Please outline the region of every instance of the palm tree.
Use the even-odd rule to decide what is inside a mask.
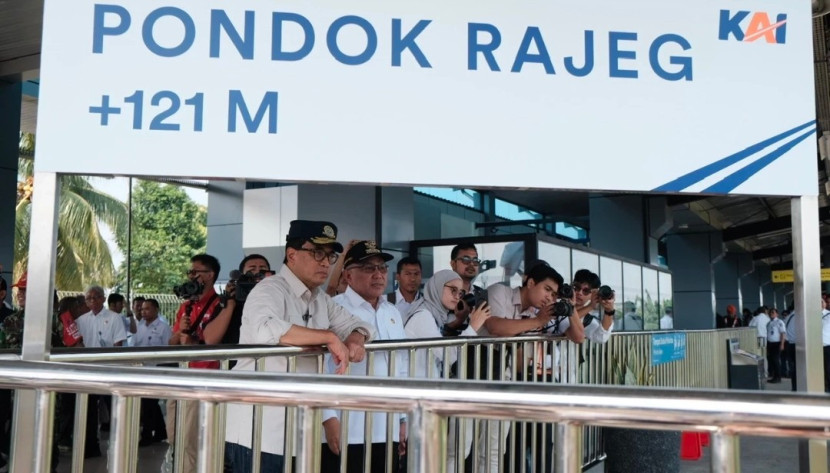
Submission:
[[[59,204],[56,273],[56,287],[62,290],[81,290],[90,283],[107,287],[115,282],[115,270],[108,246],[101,234],[100,224],[107,225],[119,241],[126,235],[128,218],[126,204],[109,195],[96,190],[84,176],[62,175]],[[14,274],[16,279],[24,272],[28,263],[29,239],[31,224],[31,201],[34,189],[33,166],[35,139],[33,134],[21,133],[19,144],[19,177],[16,208],[15,257]]]

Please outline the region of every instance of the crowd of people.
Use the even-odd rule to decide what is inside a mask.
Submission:
[[[345,247],[337,241],[337,227],[332,222],[293,220],[286,238],[283,266],[275,273],[264,255],[247,255],[239,264],[237,275],[218,293],[216,287],[221,263],[207,253],[192,256],[187,274],[189,285],[177,289],[184,300],[174,317],[172,328],[159,313],[158,300],[135,297],[127,309],[125,297],[92,285],[81,295],[56,300],[52,346],[81,347],[243,344],[266,345],[326,345],[325,372],[335,374],[349,373],[389,376],[390,359],[376,357],[370,373],[365,358],[365,345],[368,341],[450,337],[500,337],[538,333],[560,334],[579,344],[586,338],[603,344],[614,330],[615,298],[599,299],[600,278],[589,270],[576,271],[565,314],[553,310],[566,279],[543,260],[527,267],[520,287],[513,288],[500,283],[485,289],[475,284],[481,264],[475,244],[459,244],[451,251],[449,269],[438,271],[423,282],[421,262],[413,256],[401,258],[394,269],[395,290],[387,294],[390,262],[395,258],[371,240],[352,240]],[[365,414],[354,412],[348,418],[346,471],[362,473],[366,438],[371,440],[370,470],[384,473],[388,461],[395,471],[405,471],[407,417],[396,416],[399,427],[392,432],[393,459],[387,459],[386,414],[374,414],[370,436],[365,437]],[[177,402],[166,402],[166,417],[158,400],[142,399],[140,446],[166,441],[171,445],[167,461],[181,454],[185,472],[195,472],[198,443],[197,404],[183,402],[183,445],[174,445]],[[467,471],[471,471],[473,443],[479,444],[479,471],[498,471],[500,447],[511,441],[519,445],[515,434],[493,422],[474,439],[471,421],[450,427],[448,469],[456,472],[456,456],[463,456]],[[228,405],[225,457],[228,472],[247,473],[252,469],[252,405]],[[265,406],[261,463],[263,472],[281,472],[284,464],[285,409]],[[395,376],[444,377],[475,369],[459,370],[456,350],[448,351],[449,360],[438,349],[431,358],[420,350],[416,355],[416,373],[410,373],[407,352],[394,353]],[[18,309],[0,308],[0,346],[12,348],[21,346],[27,281],[25,275],[14,284]],[[341,460],[342,413],[334,409],[323,411],[322,471],[338,471]],[[108,397],[90,396],[87,425],[85,457],[100,456],[99,430],[107,430]],[[55,443],[63,449],[71,445],[75,396],[60,394]],[[284,372],[287,368],[286,358],[276,357],[265,359],[265,371]],[[295,366],[298,372],[317,373],[315,358],[299,357]],[[231,364],[234,371],[254,371],[254,359],[237,359]],[[190,369],[219,369],[217,360],[190,361]],[[509,372],[495,360],[484,360],[482,370]],[[466,441],[456,453],[455,438],[460,428],[467,429]],[[0,452],[8,453],[8,431],[0,428]],[[0,416],[10,419],[11,403],[0,398]],[[524,456],[507,461],[522,462]]]
[[[242,344],[255,345],[327,346],[324,371],[331,374],[409,377],[458,377],[460,372],[470,375],[526,376],[528,372],[552,377],[558,361],[533,356],[539,366],[500,366],[501,362],[521,364],[527,360],[483,356],[480,365],[459,369],[458,351],[416,352],[415,373],[410,373],[407,351],[375,357],[371,372],[365,358],[365,344],[371,341],[452,337],[503,337],[543,333],[565,336],[573,342],[605,343],[613,332],[616,315],[614,291],[602,285],[598,274],[580,268],[568,280],[543,260],[524,268],[519,288],[500,283],[484,288],[475,284],[481,264],[475,244],[460,244],[451,250],[449,266],[423,282],[421,262],[413,256],[401,258],[394,269],[395,290],[388,293],[389,263],[395,258],[372,240],[353,240],[344,247],[337,239],[337,227],[331,222],[295,220],[290,224],[282,267],[276,273],[263,255],[246,255],[227,286],[216,292],[221,263],[212,255],[200,254],[191,257],[187,284],[175,289],[183,300],[170,326],[160,314],[158,300],[135,297],[125,312],[126,298],[93,285],[81,295],[56,300],[52,346],[93,347]],[[396,430],[387,433],[385,413],[372,414],[371,431],[367,437],[364,412],[351,412],[345,440],[341,411],[329,408],[322,413],[322,472],[338,471],[347,444],[346,471],[361,472],[368,457],[371,472],[405,471],[407,416],[395,415]],[[464,471],[472,471],[472,451],[478,451],[478,472],[496,472],[506,461],[520,468],[532,456],[522,454],[520,448],[550,451],[552,434],[517,440],[522,432],[510,432],[510,424],[484,420],[475,431],[470,420],[450,424],[447,440],[447,470],[454,472],[458,463],[465,463]],[[199,429],[196,402],[183,402],[182,445],[174,445],[177,402],[166,402],[166,417],[158,400],[142,399],[140,446],[167,441],[170,445],[168,461],[181,454],[185,472],[195,472]],[[792,310],[779,320],[777,310],[761,307],[750,320],[742,320],[732,305],[717,325],[727,327],[750,325],[757,327],[759,340],[768,350],[770,383],[794,373],[795,365],[776,361],[789,359],[796,342]],[[252,405],[230,404],[227,408],[225,456],[227,470],[236,473],[251,472],[254,410]],[[262,472],[283,472],[285,452],[285,409],[267,406],[263,409]],[[0,347],[15,348],[22,343],[27,277],[15,282],[17,310],[0,306]],[[98,433],[108,427],[106,410],[111,400],[102,396],[90,396],[85,457],[101,456]],[[60,394],[55,443],[63,448],[71,445],[74,396]],[[10,391],[1,391],[0,396],[0,425],[7,424],[11,414]],[[296,372],[315,373],[319,370],[315,357],[297,357]],[[266,372],[286,372],[288,363],[283,356],[265,359]],[[233,371],[254,371],[255,360],[242,358],[231,363]],[[189,369],[219,369],[218,360],[190,361]],[[0,428],[0,453],[8,454],[8,430]],[[666,312],[660,326],[671,328],[671,312]],[[460,429],[467,431],[465,444],[456,445]],[[516,458],[500,458],[499,452],[518,451]],[[6,283],[0,278],[0,297],[5,297]],[[823,318],[830,328],[830,311],[824,309]],[[372,443],[367,457],[365,441]],[[391,453],[385,446],[391,440]]]

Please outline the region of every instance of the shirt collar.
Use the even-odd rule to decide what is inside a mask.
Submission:
[[[406,302],[406,301],[399,288],[395,290],[396,296],[396,301]],[[422,293],[418,290],[415,297],[412,302],[413,303],[422,297]]]
[[[195,303],[198,305],[202,305],[206,303],[212,296],[216,294],[216,292],[213,286],[211,285],[212,286],[207,286],[202,297]]]
[[[312,292],[290,269],[287,265],[283,265],[279,273],[287,282],[292,294],[298,298],[302,298],[307,293],[309,293],[315,297],[320,288],[316,288]]]
[[[375,310],[371,303],[366,300],[355,291],[354,291],[349,285],[344,293],[344,297],[348,300],[350,304],[356,307],[360,307],[362,305],[366,305],[366,307],[374,311]]]

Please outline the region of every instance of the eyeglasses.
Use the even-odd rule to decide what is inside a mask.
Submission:
[[[449,285],[445,285],[444,287],[450,290],[451,293],[453,297],[462,297],[466,294],[465,290]]]
[[[300,248],[297,250],[305,251],[311,253],[315,261],[320,262],[327,258],[330,264],[335,264],[340,255],[334,252],[328,253],[324,250],[319,248],[312,248],[314,249],[306,248]]]
[[[389,268],[387,264],[365,264],[361,265],[354,265],[349,269],[358,269],[365,274],[369,275],[374,274],[376,270],[382,274],[387,274]]]
[[[577,293],[581,292],[583,295],[587,296],[591,294],[593,290],[590,286],[585,286],[580,289],[576,286],[574,286],[574,292]]]
[[[209,270],[203,270],[191,269],[187,271],[187,275],[189,276],[193,276],[197,274],[204,274],[212,272]]]
[[[464,256],[462,257],[456,258],[456,261],[460,261],[464,263],[465,264],[472,264],[476,266],[480,265],[481,261],[479,258],[475,257],[475,258],[468,256]]]

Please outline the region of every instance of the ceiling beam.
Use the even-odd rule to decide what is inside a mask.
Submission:
[[[759,260],[791,254],[793,249],[792,247],[792,243],[787,243],[787,244],[771,247],[759,249],[752,252],[753,260]],[[830,236],[820,237],[820,246],[824,246],[830,244]]]
[[[723,232],[723,241],[726,242],[782,230],[791,230],[792,224],[791,216],[780,217],[724,229]],[[830,219],[830,207],[823,207],[819,209],[819,221]]]

